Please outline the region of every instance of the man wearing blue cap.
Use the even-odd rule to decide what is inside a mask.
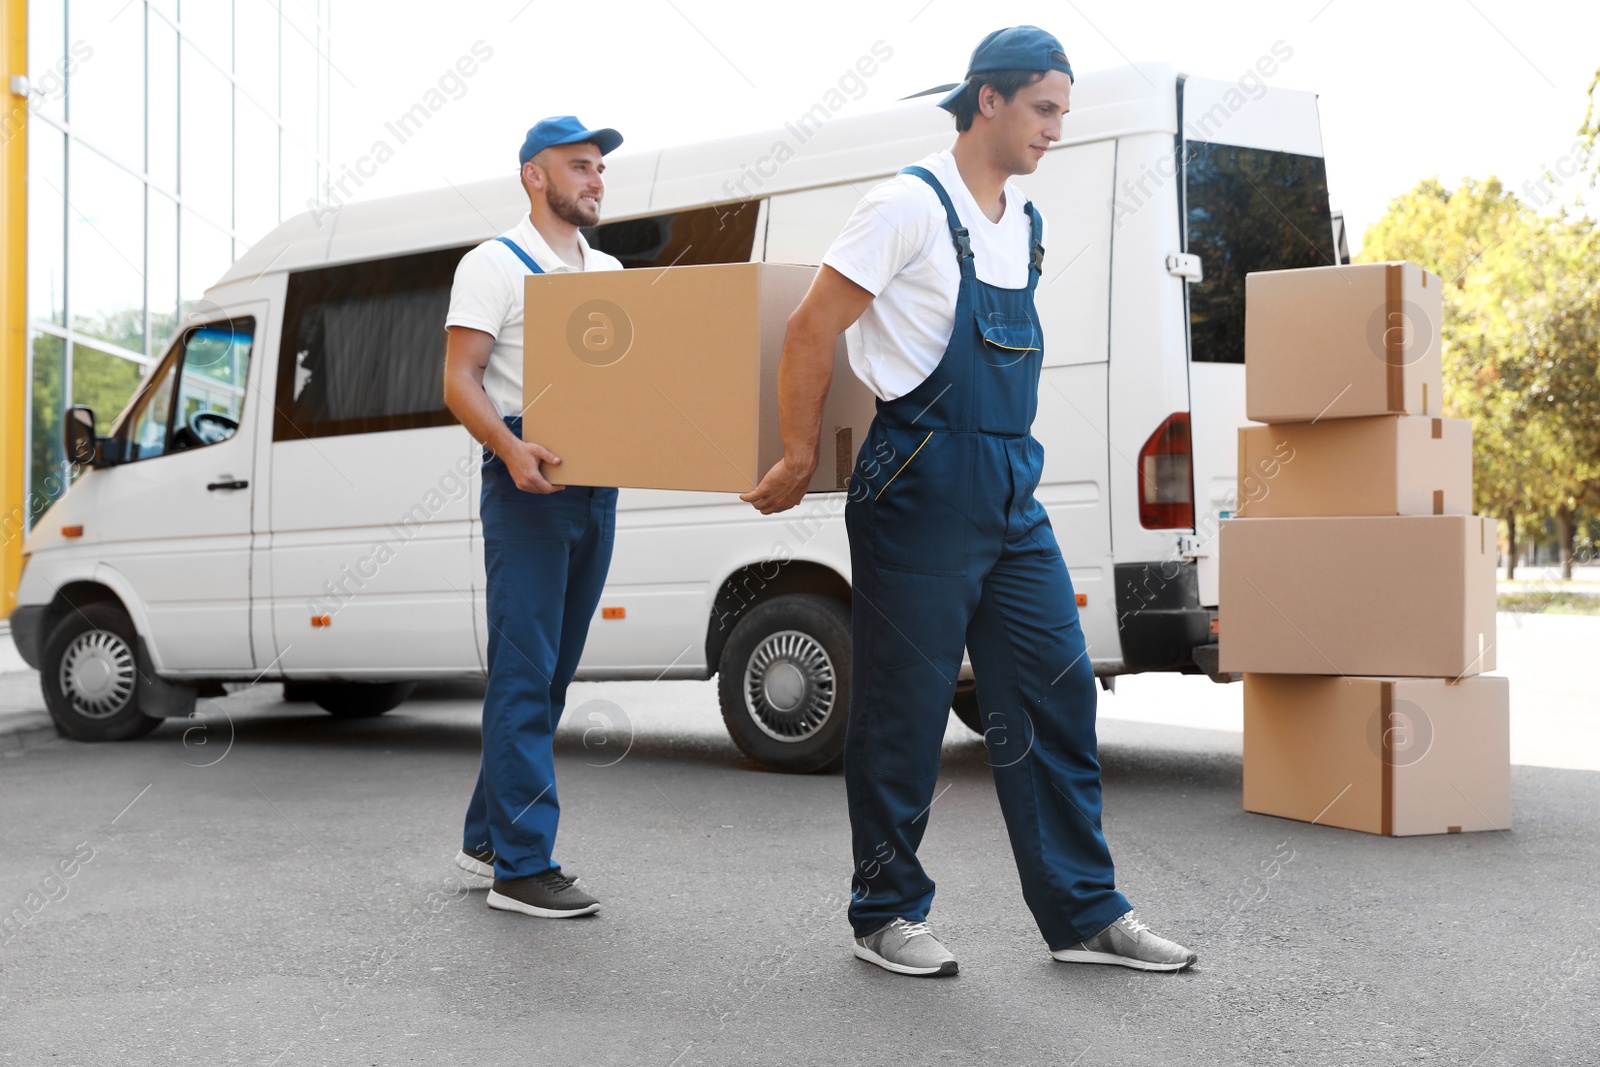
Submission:
[[[1071,583],[1048,517],[1034,495],[1042,469],[1043,449],[1031,435],[1044,346],[1034,299],[1045,249],[1043,221],[1010,178],[1032,172],[1061,131],[1073,75],[1059,41],[1035,26],[1017,26],[990,33],[974,51],[965,81],[939,103],[956,117],[954,148],[931,156],[868,193],[825,257],[812,288],[789,321],[780,371],[780,416],[786,455],[745,498],[766,514],[799,502],[817,461],[820,420],[838,334],[860,320],[849,351],[852,369],[876,392],[878,411],[851,479],[846,514],[853,569],[853,680],[845,769],[855,862],[850,910],[857,957],[896,973],[927,976],[957,973],[957,961],[926,925],[935,886],[916,856],[933,804],[941,744],[965,647],[974,668],[994,779],[1028,906],[1055,959],[1171,971],[1192,965],[1196,954],[1147,930],[1115,887],[1113,864],[1100,826],[1101,790],[1095,731],[1096,693]]]
[[[623,269],[620,261],[589,246],[579,228],[596,224],[604,191],[602,158],[623,142],[615,129],[588,130],[572,115],[543,119],[530,129],[520,151],[521,182],[531,207],[514,228],[466,253],[456,271],[447,319],[446,404],[484,449],[480,508],[487,578],[488,680],[484,700],[480,773],[467,812],[457,866],[493,880],[488,907],[537,917],[560,918],[594,913],[601,905],[552,859],[560,806],[555,787],[552,740],[606,577],[612,551],[617,489],[552,485],[543,466],[558,467],[561,458],[522,436],[524,279],[528,274]]]

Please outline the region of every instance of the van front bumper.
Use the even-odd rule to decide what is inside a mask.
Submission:
[[[42,660],[43,626],[48,605],[27,605],[14,608],[9,618],[12,638],[21,657],[29,667],[38,670]]]
[[[1204,672],[1204,668],[1196,663],[1195,650],[1213,643],[1210,624],[1215,611],[1199,605],[1197,568],[1191,561],[1168,561],[1156,563],[1116,564],[1115,569],[1118,618],[1124,668],[1129,673],[1156,671]]]

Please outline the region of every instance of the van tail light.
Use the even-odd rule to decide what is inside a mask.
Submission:
[[[1194,528],[1191,433],[1189,412],[1178,412],[1169,416],[1146,441],[1139,452],[1139,511],[1141,526],[1150,529]]]

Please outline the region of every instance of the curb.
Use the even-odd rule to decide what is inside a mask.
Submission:
[[[44,712],[28,712],[0,717],[0,757],[13,756],[53,743],[61,739],[48,714]]]
[[[42,705],[42,699],[39,692],[37,672],[25,668],[0,672],[0,711],[0,755],[14,755],[24,750],[35,748],[59,738],[51,717]],[[11,699],[14,691],[27,692],[24,702],[15,704],[15,711]],[[9,637],[8,633],[0,632],[0,638]]]

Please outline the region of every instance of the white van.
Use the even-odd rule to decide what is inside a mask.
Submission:
[[[493,180],[300,215],[271,232],[227,271],[103,437],[84,408],[67,415],[68,453],[84,468],[68,493],[40,518],[27,543],[12,631],[64,735],[91,740],[136,737],[226,683],[273,679],[338,716],[376,715],[400,703],[417,680],[484,673],[486,633],[477,474],[480,450],[441,402],[442,327],[454,266],[465,250],[509,228],[527,207],[515,173]],[[1085,75],[1057,143],[1021,185],[1049,220],[1050,243],[1037,296],[1047,343],[1035,433],[1047,454],[1039,492],[1067,554],[1091,658],[1101,679],[1143,670],[1215,674],[1216,522],[1235,506],[1236,429],[1244,422],[1243,307],[1245,272],[1337,262],[1315,95],[1266,87],[1254,73],[1237,83],[1188,77],[1157,64]],[[707,678],[719,672],[722,712],[735,741],[758,762],[777,769],[814,770],[838,757],[848,711],[850,574],[841,493],[811,495],[793,512],[764,518],[732,495],[623,490],[611,573],[578,676],[587,679]],[[803,119],[776,131],[618,157],[608,167],[607,219],[588,238],[632,266],[763,260],[817,264],[865,189],[954,139],[950,118],[925,94],[871,114]],[[976,723],[971,681],[958,691],[957,713]]]

